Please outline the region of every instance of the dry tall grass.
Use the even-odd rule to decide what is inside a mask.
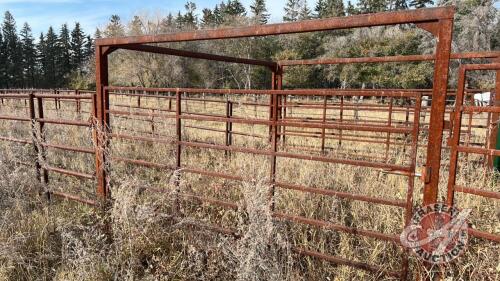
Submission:
[[[8,144],[4,142],[0,144],[0,208],[1,212],[0,251],[0,280],[393,280],[386,277],[297,255],[291,251],[295,245],[330,254],[380,265],[385,269],[397,270],[405,253],[395,244],[374,239],[357,237],[340,232],[281,221],[273,218],[269,198],[269,162],[268,157],[234,153],[228,158],[220,151],[190,148],[183,151],[183,162],[191,166],[218,172],[243,175],[245,180],[241,182],[182,173],[179,189],[184,192],[237,203],[238,209],[227,209],[211,205],[192,202],[178,197],[174,171],[157,170],[111,161],[112,202],[106,213],[79,204],[56,200],[50,203],[36,194],[45,188],[75,193],[90,198],[94,196],[94,183],[52,174],[49,187],[42,187],[34,178],[34,169],[17,163],[32,162],[35,156],[31,145]],[[390,234],[400,234],[404,217],[403,211],[397,208],[282,189],[276,189],[275,201],[277,211]],[[407,183],[406,178],[364,168],[281,158],[278,162],[278,180],[385,198],[405,198]],[[445,271],[448,280],[500,280],[500,245],[472,238],[467,253]],[[111,155],[146,160],[163,164],[174,164],[174,146],[126,141],[113,141]],[[473,220],[478,228],[495,233],[500,233],[499,203],[472,196],[458,196],[459,207],[473,208]],[[168,137],[173,135],[172,120],[156,120],[154,134],[149,121],[136,121],[114,118],[113,131],[120,133]],[[499,191],[498,180],[486,173],[479,158],[471,156],[466,164],[462,163],[459,181],[472,186],[483,186]],[[46,126],[50,142],[91,147],[91,132],[87,129],[58,126]],[[93,156],[50,150],[47,158],[54,165],[91,173],[93,169]],[[376,154],[384,150],[384,146],[346,143],[338,150],[337,140],[329,140],[326,146],[333,147],[327,155],[337,156],[349,148],[351,153]],[[15,137],[30,137],[29,125],[12,122],[0,122],[2,133]],[[221,143],[222,135],[186,127],[184,137],[200,141]],[[264,149],[269,144],[252,138],[235,135],[235,145]],[[392,147],[389,159],[390,163],[407,163],[408,150]],[[206,227],[210,222],[235,230],[239,238],[208,231]],[[46,113],[67,119],[87,117],[74,114],[72,105],[63,105],[63,111]],[[234,130],[266,135],[266,126],[242,126]],[[318,145],[317,139],[289,138],[288,145]],[[417,259],[411,257],[411,278],[415,278],[422,270]],[[16,103],[1,110],[10,110],[9,114],[26,114]],[[253,107],[243,108],[235,114],[254,116]],[[144,105],[167,107],[158,100],[143,101]],[[190,110],[204,112],[203,104],[190,104]],[[366,113],[365,118],[384,118],[376,113]],[[418,184],[414,196],[420,198],[422,185]],[[197,126],[199,122],[185,122],[184,126]],[[221,124],[203,123],[221,129]],[[222,108],[211,108],[212,112],[222,112]],[[130,131],[133,123],[140,132]],[[441,177],[446,184],[446,168]],[[134,102],[116,99],[115,103]],[[263,111],[258,117],[266,118]],[[425,155],[419,154],[420,163]]]

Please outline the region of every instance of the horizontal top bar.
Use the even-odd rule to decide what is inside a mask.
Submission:
[[[54,98],[66,100],[79,100],[88,99],[88,100],[92,99],[92,96],[88,95],[67,95],[49,94],[35,94],[34,97],[39,98]]]
[[[435,55],[402,55],[396,56],[374,57],[345,58],[326,58],[302,60],[289,60],[279,61],[278,64],[282,66],[314,65],[340,64],[361,63],[375,63],[398,62],[408,62],[431,61],[435,60]],[[451,59],[464,59],[487,58],[500,58],[500,51],[490,51],[488,52],[477,52],[461,53],[451,54]]]
[[[238,63],[252,65],[265,66],[275,70],[278,65],[276,62],[268,61],[253,59],[240,58],[211,54],[196,52],[187,51],[162,47],[146,45],[128,45],[124,46],[120,46],[119,48],[123,49],[136,51],[143,52],[160,54],[176,56],[209,60],[216,61]]]
[[[429,22],[437,21],[441,19],[453,19],[455,9],[453,6],[444,7],[421,9],[350,16],[325,19],[285,23],[234,28],[230,28],[209,30],[199,30],[159,35],[151,35],[127,37],[96,39],[96,46],[112,46],[134,44],[178,42],[238,38],[262,36],[299,33],[363,27]]]
[[[247,94],[270,95],[274,94],[283,95],[295,95],[318,96],[335,96],[339,95],[348,96],[379,96],[408,97],[415,97],[421,94],[421,91],[417,90],[396,90],[392,89],[388,90],[383,89],[367,90],[347,89],[349,90],[339,89],[305,89],[283,90],[259,90],[249,89],[245,90],[239,89],[212,89],[190,88],[153,88],[131,87],[125,87],[107,86],[104,90],[113,91],[137,91],[160,92],[167,92],[174,93],[178,92],[183,93],[199,93],[224,94]]]
[[[492,63],[488,64],[473,64],[461,65],[461,71],[468,71],[487,70],[500,70],[500,63]]]
[[[224,94],[251,94],[270,95],[274,93],[292,95],[324,95],[337,96],[341,95],[350,96],[400,96],[413,97],[419,94],[430,96],[432,95],[432,89],[298,89],[280,90],[234,89],[214,89],[192,88],[155,88],[135,87],[113,86],[106,86],[105,90],[111,91],[164,92],[176,93],[178,91],[184,93],[201,93]],[[466,93],[473,93],[489,91],[485,89],[466,89]],[[161,97],[163,96],[131,94],[130,96]],[[455,95],[456,90],[449,89],[447,94],[452,96]],[[127,93],[123,93],[123,95],[127,95]]]

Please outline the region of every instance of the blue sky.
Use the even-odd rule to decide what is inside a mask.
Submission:
[[[184,12],[184,5],[187,0],[149,0],[145,1],[129,0],[0,0],[0,10],[3,19],[3,12],[9,10],[14,16],[16,20],[18,29],[26,22],[30,23],[36,38],[41,31],[45,32],[51,24],[58,31],[63,22],[71,26],[77,21],[81,23],[86,33],[94,33],[96,27],[105,25],[111,14],[119,14],[125,22],[135,14],[166,15],[170,12],[175,13],[180,10]],[[268,0],[267,6],[273,22],[277,22],[281,21],[283,6],[285,1]],[[199,12],[204,8],[213,8],[221,0],[195,0]],[[250,6],[251,0],[241,0],[247,9]]]
[[[0,0],[0,12],[3,18],[3,12],[7,10],[11,11],[15,17],[19,30],[25,21],[30,24],[33,30],[35,37],[39,36],[40,32],[45,32],[51,24],[58,31],[61,25],[66,22],[71,28],[77,20],[81,23],[86,33],[94,34],[96,27],[105,26],[111,14],[117,14],[121,16],[124,22],[128,21],[134,14],[166,15],[170,12],[175,13],[180,10],[184,12],[184,5],[187,0],[145,0],[141,1],[133,0]],[[267,5],[268,9],[271,14],[271,22],[281,22],[285,0],[267,0]],[[213,8],[216,4],[221,2],[221,0],[193,0],[198,6],[198,13],[204,8]],[[248,8],[253,0],[242,0],[242,3]],[[316,0],[308,0],[311,9]],[[500,7],[500,1],[496,1],[495,7]],[[356,0],[351,1],[355,4]]]

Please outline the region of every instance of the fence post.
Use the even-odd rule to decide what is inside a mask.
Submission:
[[[30,92],[28,101],[29,103],[29,107],[30,123],[32,135],[33,146],[35,154],[35,165],[37,180],[43,184],[48,184],[48,171],[43,167],[42,162],[45,162],[46,158],[43,143],[45,142],[44,131],[44,123],[39,123],[39,129],[37,134],[37,123],[35,105],[35,97],[34,92]],[[38,106],[38,110],[39,118],[43,118],[43,106],[41,98],[37,98]],[[43,189],[39,192],[42,193]]]
[[[233,122],[230,122],[229,127],[229,145],[232,146],[233,142]],[[230,116],[232,119],[233,115],[233,106],[234,104],[231,100],[230,103]]]
[[[393,97],[390,97],[389,111],[388,122],[388,126],[391,127],[392,125],[393,106],[394,101]],[[390,132],[387,132],[386,142],[386,146],[385,161],[386,162],[388,161],[389,157],[390,144],[391,134]]]
[[[423,206],[437,202],[440,177],[443,133],[447,90],[448,86],[449,64],[451,48],[453,19],[442,19],[434,23],[436,32],[437,42],[433,82],[433,89],[429,133],[428,137],[427,156],[425,170],[425,174],[428,175],[424,185]]]
[[[151,109],[152,113],[151,119],[150,123],[151,121],[151,130],[153,136],[155,133],[155,123],[154,119],[155,109]]]
[[[34,93],[30,92],[28,96],[29,112],[30,123],[31,129],[31,133],[33,146],[35,153],[35,165],[36,175],[37,179],[41,182],[42,181],[41,174],[41,168],[40,157],[39,144],[40,142],[37,135],[36,130],[36,117],[34,99]]]
[[[94,116],[96,121],[95,128],[96,164],[97,194],[100,198],[106,200],[109,194],[106,163],[107,161],[106,157],[107,139],[106,133],[109,122],[109,112],[107,111],[109,108],[109,94],[106,90],[106,86],[108,85],[108,56],[109,48],[97,45],[96,50],[96,95],[94,107]]]
[[[78,115],[82,114],[81,113],[81,100],[78,98],[76,100],[76,110]],[[75,93],[78,97],[80,95],[80,90],[76,90]]]
[[[343,94],[340,98],[340,123],[342,126],[343,121],[344,105],[344,97]],[[342,145],[342,141],[343,131],[341,128],[339,131],[339,139],[338,146],[341,147]]]
[[[491,119],[491,124],[494,124],[490,134],[490,149],[500,150],[500,113],[493,113]],[[495,86],[493,106],[500,107],[500,70],[496,70],[496,81]],[[489,162],[493,168],[500,172],[500,157],[490,157]],[[494,62],[500,62],[500,57],[496,58]]]
[[[325,151],[326,132],[326,128],[325,128],[327,116],[327,97],[325,94],[324,98],[323,107],[323,111],[322,124],[323,122],[322,131],[321,148],[321,152],[324,153]]]
[[[274,211],[275,205],[274,199],[274,195],[276,187],[276,163],[277,165],[276,157],[276,153],[278,150],[278,122],[279,118],[278,113],[279,101],[277,100],[281,98],[277,92],[273,92],[271,95],[271,103],[270,112],[272,117],[271,124],[271,153],[270,160],[271,162],[269,175],[270,179],[271,188],[269,196],[270,201],[271,205],[271,210]],[[273,73],[273,79],[273,89],[281,90],[282,84],[282,75],[283,71],[281,67],[278,67],[277,73]]]
[[[46,164],[46,153],[45,148],[43,144],[44,144],[46,140],[45,131],[45,123],[41,122],[39,122],[38,130],[40,139],[40,144],[41,142],[40,149],[41,161]],[[42,119],[44,118],[43,99],[44,98],[38,97],[37,98],[37,102],[38,118]],[[48,184],[49,180],[48,175],[48,170],[43,167],[43,164],[42,166],[42,176],[43,182],[44,184]]]
[[[175,211],[180,211],[179,192],[180,194],[180,175],[182,166],[181,159],[182,147],[181,143],[182,139],[182,121],[181,117],[182,113],[182,107],[181,102],[182,104],[181,92],[177,88],[176,95],[176,134],[177,138],[176,149],[176,166],[175,177],[174,182],[176,190],[175,189],[176,195],[174,207],[176,208]]]
[[[232,145],[232,121],[229,119],[231,119],[233,114],[232,109],[233,105],[231,101],[227,98],[226,103],[226,118],[228,118],[227,122],[226,120],[225,139],[225,145],[229,147],[230,146]],[[225,152],[225,156],[229,156],[231,155],[230,151],[226,150]]]
[[[275,207],[274,197],[275,193],[276,173],[277,158],[276,154],[277,150],[278,134],[278,102],[279,97],[277,92],[272,92],[272,102],[271,109],[273,118],[271,124],[272,131],[271,134],[271,151],[270,162],[271,160],[270,167],[270,185],[271,183],[270,196],[271,210],[274,211]]]
[[[287,113],[287,95],[283,95],[283,109],[282,111],[283,113],[280,119],[284,121],[286,121]],[[282,135],[281,133],[283,147],[286,147],[286,126],[282,126]],[[282,74],[281,77],[280,79],[282,79]],[[280,87],[282,87],[281,85]]]

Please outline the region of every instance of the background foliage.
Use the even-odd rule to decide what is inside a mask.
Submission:
[[[0,34],[0,88],[24,88],[63,87],[92,89],[95,85],[93,59],[93,38],[112,37],[167,33],[197,29],[208,29],[269,23],[269,16],[265,0],[254,0],[247,10],[239,0],[228,0],[216,5],[213,9],[198,10],[195,2],[187,2],[184,11],[164,16],[143,14],[135,16],[125,24],[118,15],[112,15],[108,24],[96,30],[93,37],[84,33],[77,22],[71,32],[65,23],[57,34],[52,27],[36,41],[27,22],[18,33],[14,17],[6,11]],[[435,44],[434,38],[424,31],[416,29],[409,25],[393,26],[297,35],[169,44],[173,48],[240,57],[267,60],[302,59],[333,57],[383,56],[433,53]],[[111,83],[120,85],[133,86],[235,88],[270,88],[270,72],[263,68],[158,55],[119,51],[111,55]],[[453,52],[500,50],[500,15],[492,0],[456,0],[434,3],[430,0],[359,0],[354,6],[349,0],[346,4],[341,0],[317,0],[312,11],[305,0],[288,0],[284,9],[283,22],[368,13],[449,5],[456,5],[457,11],[454,28]],[[285,86],[289,88],[324,88],[328,87],[341,88],[432,88],[432,63],[399,63],[322,66],[302,66],[290,68],[285,78]],[[479,87],[489,87],[487,74],[478,73],[470,82]],[[451,86],[456,79],[452,70]],[[456,68],[462,62],[458,61],[451,65]]]

